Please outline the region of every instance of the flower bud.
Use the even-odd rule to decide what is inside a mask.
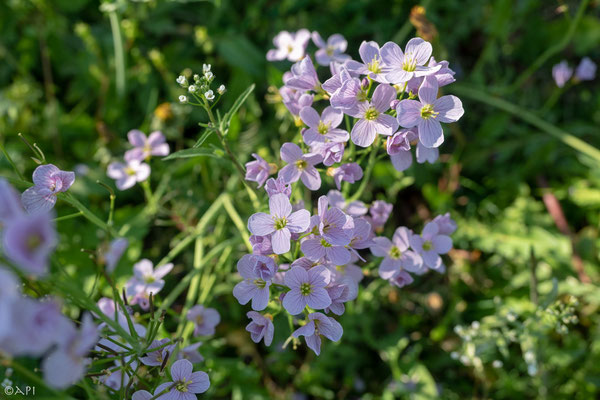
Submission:
[[[221,95],[224,94],[226,90],[225,85],[221,84],[223,85],[220,85],[218,89],[217,88],[217,92]]]
[[[365,77],[365,78],[362,79],[361,83],[361,87],[363,90],[368,88],[369,86],[369,79]]]
[[[194,93],[197,89],[195,85],[191,85],[188,87],[188,91],[191,93]]]
[[[209,64],[203,64],[203,73],[206,74],[206,73],[211,71],[211,65]]]
[[[206,79],[206,80],[210,81],[212,80],[214,76],[212,72],[208,71],[206,72],[205,72],[204,76]]]
[[[188,96],[182,95],[178,97],[180,98],[179,99],[180,103],[187,103],[188,100],[187,97]]]
[[[187,87],[188,83],[186,77],[182,75],[180,75],[176,80],[177,83],[183,87]]]
[[[400,101],[397,99],[395,99],[391,101],[390,106],[391,109],[395,110]]]
[[[207,100],[211,101],[215,98],[214,94],[212,90],[208,90],[204,95]]]

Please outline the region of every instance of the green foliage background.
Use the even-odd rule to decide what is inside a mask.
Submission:
[[[224,317],[216,336],[200,348],[213,385],[203,398],[447,399],[472,398],[516,399],[520,398],[593,399],[600,393],[599,257],[600,165],[593,146],[600,146],[600,94],[598,80],[573,84],[559,92],[551,78],[551,66],[564,58],[574,67],[584,55],[600,62],[600,2],[584,0],[585,11],[577,18],[578,1],[530,0],[463,1],[424,1],[427,23],[438,31],[432,40],[435,58],[449,60],[458,82],[444,90],[462,97],[466,115],[447,129],[440,163],[414,166],[403,174],[395,171],[387,159],[378,162],[365,200],[386,199],[396,206],[385,233],[389,235],[398,224],[420,229],[424,221],[448,210],[459,224],[446,274],[428,274],[399,291],[376,277],[375,264],[362,284],[363,290],[341,319],[345,334],[339,344],[327,343],[320,358],[303,348],[280,350],[287,335],[287,321],[275,319],[277,331],[272,348],[254,345],[245,331],[247,307],[239,306],[231,294],[236,261],[246,250],[239,231],[222,209],[203,233],[202,245],[206,251],[225,241],[224,250],[204,264],[199,294]],[[226,111],[241,92],[254,82],[258,86],[232,121],[228,141],[244,163],[254,151],[270,160],[297,129],[281,104],[268,101],[290,63],[268,64],[264,57],[277,31],[307,28],[326,36],[339,32],[349,40],[349,53],[356,58],[361,40],[404,42],[417,33],[408,18],[417,1],[313,0],[253,1],[179,1],[7,0],[0,3],[0,140],[26,177],[36,168],[29,150],[17,137],[18,131],[44,149],[47,160],[69,171],[84,163],[89,173],[79,177],[70,192],[100,216],[108,214],[108,194],[95,180],[112,184],[105,174],[107,163],[123,154],[129,129],[162,130],[175,150],[192,147],[203,131],[197,124],[207,119],[199,110],[178,104],[178,74],[201,71],[203,63],[211,63],[217,80],[229,89],[219,109]],[[125,229],[132,243],[117,272],[122,285],[131,273],[131,265],[143,256],[157,262],[182,240],[221,193],[228,193],[243,222],[254,212],[233,167],[224,157],[217,138],[211,136],[202,145],[214,156],[152,162],[151,188],[164,193],[156,207],[147,207],[141,186],[117,194],[115,224]],[[62,239],[56,254],[84,288],[92,288],[96,266],[81,249],[95,249],[105,236],[84,219],[69,219],[58,224]],[[165,297],[193,265],[192,247],[175,257],[175,268],[162,293]],[[559,230],[542,198],[554,196],[561,206],[572,237]],[[183,293],[170,309],[173,332],[185,298]],[[526,119],[528,115],[563,131],[557,135]],[[0,159],[0,175],[15,178],[7,161]],[[517,107],[513,114],[494,102],[499,97]],[[74,211],[59,201],[58,216]],[[571,146],[572,138],[580,138],[584,147]],[[76,318],[79,310],[71,306],[68,311]],[[71,393],[86,398],[77,386]]]

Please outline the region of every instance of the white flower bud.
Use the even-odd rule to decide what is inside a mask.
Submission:
[[[182,95],[178,97],[180,98],[179,99],[180,103],[187,103],[188,100],[187,97],[188,96]]]
[[[188,89],[188,90],[190,93],[194,93],[197,89],[195,85],[190,85]]]
[[[225,85],[221,84],[223,85],[220,85],[218,89],[217,88],[217,92],[221,95],[224,94],[226,90]]]
[[[494,360],[492,364],[493,367],[497,369],[502,368],[503,364],[504,363],[500,360]]]
[[[212,72],[208,71],[209,72],[205,72],[204,77],[205,75],[206,80],[210,81],[212,80],[214,75],[213,74]]]
[[[186,77],[182,75],[181,75],[177,78],[176,82],[182,86],[187,86],[188,83]]]
[[[211,65],[209,64],[203,64],[203,73],[205,74],[210,71],[211,71]]]
[[[215,96],[212,90],[208,90],[204,95],[207,100],[212,101],[215,97]]]
[[[198,74],[194,74],[193,78],[195,82],[199,81],[200,80],[200,76]]]

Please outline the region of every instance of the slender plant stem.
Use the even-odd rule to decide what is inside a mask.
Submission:
[[[235,208],[229,195],[225,194],[223,200],[223,205],[229,216],[240,233],[249,252],[253,251],[250,241],[246,226],[243,222],[239,214]]]
[[[97,226],[108,232],[111,236],[115,237],[119,236],[113,227],[108,225],[94,214],[86,207],[74,197],[70,193],[59,193],[58,195],[64,200],[68,203],[82,212],[84,217]]]
[[[125,78],[125,57],[123,48],[123,44],[121,32],[119,24],[119,19],[116,10],[111,10],[109,13],[109,17],[112,33],[115,56],[115,63],[116,85],[117,92],[120,98],[123,98],[125,91],[125,87],[126,83]]]
[[[78,212],[71,214],[55,218],[54,221],[55,222],[63,221],[66,220],[76,218],[80,216],[83,216],[83,212],[79,211]]]
[[[15,164],[10,156],[5,149],[2,143],[0,143],[0,149],[9,163],[12,167],[18,176],[21,180],[25,180],[25,178]]]

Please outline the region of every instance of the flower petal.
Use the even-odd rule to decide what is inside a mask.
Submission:
[[[265,213],[256,213],[251,216],[248,221],[248,228],[251,233],[255,235],[262,236],[268,235],[275,231],[273,216]]]

